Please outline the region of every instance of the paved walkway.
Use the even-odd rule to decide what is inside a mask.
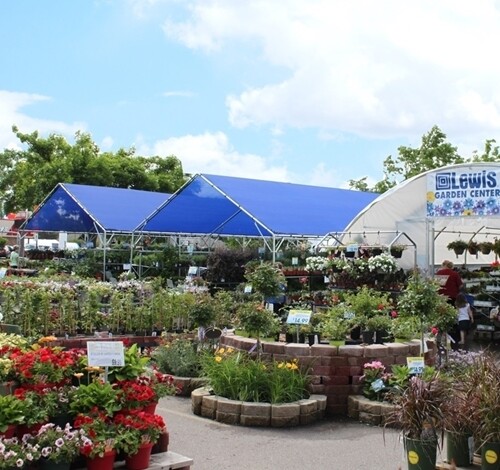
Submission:
[[[169,450],[190,457],[194,459],[193,470],[335,470],[397,470],[406,466],[397,431],[387,429],[384,433],[382,428],[367,426],[345,419],[327,419],[314,425],[287,429],[259,428],[226,425],[192,414],[190,399],[179,397],[168,397],[161,400],[158,411],[166,420],[170,435]]]

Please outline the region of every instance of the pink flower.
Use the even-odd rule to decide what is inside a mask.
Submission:
[[[439,333],[439,329],[436,327],[432,327],[431,330],[431,332],[433,335],[437,335]]]
[[[391,312],[391,317],[393,318],[397,318],[398,316],[398,312],[394,310],[392,311]]]

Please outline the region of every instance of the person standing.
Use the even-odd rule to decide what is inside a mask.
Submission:
[[[439,293],[447,297],[448,301],[451,305],[455,305],[455,302],[458,295],[459,294],[463,284],[460,274],[454,270],[454,263],[448,260],[444,260],[441,267],[436,273],[436,276],[438,279],[441,287],[440,288]]]
[[[19,266],[19,258],[18,247],[16,244],[12,249],[12,250],[9,257],[9,265],[11,269],[17,269]]]
[[[458,314],[457,318],[460,335],[460,340],[459,345],[465,345],[466,336],[470,329],[471,325],[474,321],[473,313],[470,305],[467,300],[466,295],[462,293],[458,293],[455,304],[457,309]]]

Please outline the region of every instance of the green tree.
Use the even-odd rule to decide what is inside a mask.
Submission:
[[[23,150],[6,149],[0,153],[0,187],[1,201],[6,212],[32,208],[43,200],[58,183],[72,183],[135,189],[173,193],[186,182],[181,163],[174,155],[163,157],[159,156],[145,157],[135,155],[135,149],[119,149],[116,153],[108,152],[102,153],[97,145],[88,133],[76,132],[74,144],[70,144],[63,136],[52,134],[46,138],[40,137],[37,131],[27,135],[21,132],[13,125],[13,131],[23,145]]]
[[[430,131],[422,136],[421,145],[417,148],[402,146],[398,147],[398,157],[389,156],[384,160],[383,167],[383,179],[375,184],[372,188],[369,188],[365,177],[358,180],[350,180],[349,185],[352,189],[356,189],[364,191],[372,191],[382,193],[395,186],[400,182],[424,172],[430,170],[453,164],[464,163],[466,160],[457,153],[457,148],[450,143],[446,141],[446,134],[437,126],[433,126]],[[494,161],[492,160],[484,160],[482,155],[475,161]],[[491,149],[485,153],[492,156],[494,149]]]

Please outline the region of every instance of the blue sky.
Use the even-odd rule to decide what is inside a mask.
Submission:
[[[88,132],[103,151],[134,147],[139,155],[177,155],[186,172],[220,174],[345,188],[347,180],[368,176],[370,182],[381,180],[383,160],[401,145],[418,146],[421,136],[437,124],[465,157],[483,146],[485,139],[496,138],[500,127],[500,65],[497,48],[500,41],[500,2],[491,0],[452,0],[408,2],[397,0],[186,0],[23,0],[0,3],[0,149],[21,146],[10,129],[14,123],[22,132],[59,133],[72,142],[77,130]]]

